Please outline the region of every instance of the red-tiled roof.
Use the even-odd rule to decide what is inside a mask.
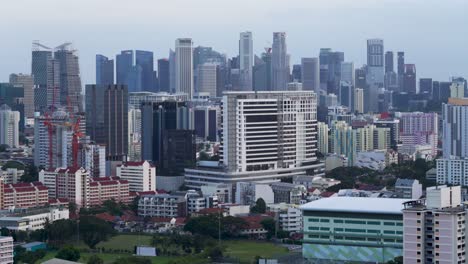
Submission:
[[[245,216],[240,218],[244,219],[247,223],[248,225],[247,229],[258,229],[263,228],[262,224],[260,223],[265,219],[272,218],[271,216],[267,215],[255,215],[253,216]]]
[[[101,213],[94,215],[98,218],[108,222],[113,222],[115,221],[115,217],[106,212],[102,213]]]
[[[320,196],[326,198],[330,197],[335,194],[335,192],[331,192],[328,191],[321,193]]]
[[[216,214],[224,212],[224,209],[220,208],[206,208],[204,209],[203,209],[199,211],[198,210],[198,214],[213,214],[217,213]]]

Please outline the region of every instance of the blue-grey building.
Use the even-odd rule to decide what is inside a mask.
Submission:
[[[168,59],[159,59],[158,62],[158,83],[159,91],[162,92],[170,92],[170,63]]]
[[[96,56],[96,84],[101,85],[105,85],[114,84],[114,61],[109,59],[105,56],[98,54]]]
[[[155,84],[154,83],[154,65],[153,52],[148,51],[136,50],[135,55],[136,53],[136,65],[134,66],[141,68],[141,76],[140,74],[141,82],[141,90],[144,91],[150,91],[155,92],[154,89]]]

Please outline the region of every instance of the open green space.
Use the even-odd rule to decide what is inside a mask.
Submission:
[[[267,242],[244,240],[228,240],[221,243],[226,249],[224,255],[238,260],[242,263],[252,263],[256,256],[259,256],[263,258],[271,258],[283,254],[287,254],[287,249],[283,247]],[[148,235],[117,235],[107,241],[99,243],[96,247],[98,250],[103,248],[107,251],[112,250],[118,250],[133,251],[134,247],[138,245],[151,245],[152,236]],[[109,264],[120,258],[131,256],[129,253],[99,253],[98,256],[103,259],[105,264]],[[183,257],[165,257],[152,257],[151,260],[153,264],[166,264],[173,260],[182,259]],[[87,253],[81,252],[81,259],[78,261],[85,264],[93,253]],[[55,257],[58,251],[50,251],[40,262],[48,260]],[[86,249],[86,245],[80,243],[76,248]]]
[[[271,258],[283,254],[285,254],[289,251],[285,248],[272,243],[256,241],[242,240],[233,240],[231,241],[222,242],[226,247],[225,255],[228,256],[239,259],[240,263],[251,263],[257,255],[263,258]]]

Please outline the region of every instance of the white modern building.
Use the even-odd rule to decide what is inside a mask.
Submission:
[[[116,171],[116,176],[120,178],[129,182],[130,191],[137,192],[156,191],[156,167],[146,160],[141,162],[127,162],[117,166]]]
[[[324,155],[326,155],[329,151],[329,129],[327,124],[322,122],[318,122],[317,125],[318,143],[318,151]]]
[[[175,43],[175,86],[176,92],[184,93],[188,95],[188,99],[192,99],[194,94],[193,65],[193,43],[191,38],[178,38]]]
[[[436,161],[437,175],[436,179],[438,184],[444,184],[457,185],[468,186],[468,159],[437,159]]]
[[[17,111],[12,111],[10,107],[5,104],[0,107],[0,144],[5,144],[10,147],[15,148],[19,146],[19,129],[20,113]]]
[[[399,198],[410,199],[420,199],[423,194],[422,189],[422,184],[420,184],[418,180],[414,179],[406,179],[398,178],[395,184],[395,192]]]
[[[186,201],[184,196],[173,195],[165,194],[157,194],[155,195],[147,195],[143,196],[139,199],[138,206],[138,215],[145,217],[147,216],[152,217],[177,217],[186,215]]]
[[[201,185],[224,183],[233,183],[243,181],[266,181],[273,182],[281,179],[305,174],[306,170],[321,167],[316,158],[317,145],[316,94],[311,91],[278,91],[274,92],[224,92],[222,109],[223,113],[222,135],[220,148],[221,158],[220,163],[214,165],[185,170],[186,185],[191,188],[199,189]]]
[[[354,91],[354,111],[358,113],[364,113],[364,89],[360,88],[355,88]]]
[[[137,161],[141,160],[141,126],[142,119],[141,112],[141,108],[129,108],[128,117],[128,141],[129,139],[128,146],[129,146],[128,151],[129,151],[128,156],[129,161]]]
[[[6,228],[10,230],[17,231],[32,231],[42,229],[44,228],[46,223],[52,223],[55,221],[65,219],[69,219],[69,209],[67,208],[49,207],[51,208],[44,208],[30,209],[25,211],[9,213],[11,212],[4,213],[0,211],[0,228]]]
[[[252,32],[247,31],[240,33],[239,46],[239,56],[240,90],[245,91],[251,91],[253,84],[253,70],[252,68],[254,64],[253,47],[253,41]]]

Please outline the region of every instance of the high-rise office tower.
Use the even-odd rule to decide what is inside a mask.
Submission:
[[[253,87],[255,91],[264,91],[271,90],[272,86],[271,82],[272,80],[271,76],[272,72],[271,63],[271,48],[266,48],[264,53],[262,53],[261,58],[256,57],[255,64],[253,70],[253,76],[254,80],[253,83]]]
[[[289,79],[289,57],[287,53],[286,38],[286,32],[274,32],[273,35],[272,58],[272,90],[277,91],[286,90]]]
[[[133,51],[131,50],[123,50],[125,51],[121,51],[121,53],[116,55],[116,84],[124,84],[128,85],[127,80],[127,76],[131,70],[133,66]]]
[[[341,66],[340,75],[340,81],[342,82],[346,82],[353,86],[354,88],[355,84],[355,74],[354,63],[352,62],[342,62],[340,66]]]
[[[419,87],[420,93],[425,94],[429,97],[426,98],[432,98],[433,87],[433,83],[432,78],[420,78],[419,81]]]
[[[339,155],[342,155],[346,157],[348,161],[348,166],[352,166],[354,164],[356,156],[356,131],[349,125],[344,121],[334,121],[331,125],[329,138],[331,143],[329,152]]]
[[[387,51],[385,54],[385,73],[392,72],[394,72],[394,55],[392,51]]]
[[[93,85],[86,85],[86,133],[92,140],[98,144],[106,144],[106,160],[113,161],[125,161],[128,151],[128,91],[126,85],[107,85],[103,86]]]
[[[320,88],[320,68],[319,59],[317,58],[302,58],[301,61],[301,75],[303,90],[309,90],[318,93],[318,92]]]
[[[252,32],[246,31],[248,32],[241,32],[239,42],[239,56],[240,64],[239,62],[240,80],[240,86],[241,90],[248,91],[252,91],[253,72],[252,74],[253,61],[254,57],[253,56],[253,43]]]
[[[361,114],[364,113],[364,89],[360,88],[355,88],[354,91],[354,111]]]
[[[405,53],[401,51],[399,52],[397,52],[397,70],[398,80],[399,90],[402,91],[403,91],[404,87],[403,83],[404,78],[405,66]]]
[[[141,109],[137,109],[130,106],[128,114],[128,138],[129,142],[128,161],[141,161]]]
[[[190,101],[193,97],[194,90],[193,86],[194,82],[193,77],[193,56],[192,39],[188,38],[181,38],[176,40],[175,45],[175,88],[176,92],[181,92],[187,94]]]
[[[367,76],[366,80],[369,87],[369,100],[367,101],[369,104],[369,110],[373,112],[378,112],[378,89],[384,87],[384,45],[382,39],[371,39],[367,41]]]
[[[225,65],[226,63],[226,59],[225,55],[217,51],[213,50],[213,48],[211,47],[198,46],[194,48],[193,49],[193,65],[194,71],[198,66],[199,65],[207,63],[212,63],[220,65]]]
[[[177,167],[181,160],[193,161],[193,155],[195,148],[195,143],[182,131],[189,131],[195,139],[195,134],[190,128],[190,114],[186,102],[164,101],[165,102],[153,103],[147,102],[142,104],[142,159],[152,161],[157,167],[159,172],[166,173],[180,173],[184,167]],[[187,139],[183,148],[180,148],[185,151],[187,147],[193,149],[185,155],[173,157],[166,156],[176,152],[172,147],[182,147],[179,143],[164,142],[168,139],[179,141]],[[168,134],[174,133],[174,139]],[[183,132],[176,135],[178,130]],[[164,163],[164,160],[173,162]]]
[[[326,93],[333,93],[338,94],[338,89],[340,85],[341,67],[341,63],[344,62],[344,52],[335,52],[328,48],[322,48],[319,55],[320,69],[320,89]]]
[[[12,74],[11,73],[9,82],[13,85],[20,85],[23,87],[24,91],[23,103],[24,105],[24,117],[29,118],[33,118],[35,109],[34,106],[34,83],[33,76],[24,74]]]
[[[340,66],[341,66],[340,73],[340,84],[338,92],[338,97],[340,104],[347,107],[350,111],[354,111],[354,103],[355,73],[354,64],[351,62],[342,62]]]
[[[405,64],[404,68],[403,81],[403,91],[404,91],[410,94],[414,94],[418,93],[417,89],[416,80],[416,68],[414,64]]]
[[[58,61],[60,65],[60,103],[65,106],[68,106],[72,111],[79,112],[83,112],[82,94],[82,90],[78,57],[75,50],[70,47],[71,43],[65,43],[55,48],[54,55],[54,59]]]
[[[0,107],[0,144],[4,144],[10,147],[15,148],[19,146],[19,129],[20,113],[17,111],[12,111],[10,107],[5,104]]]
[[[141,85],[142,91],[150,91],[154,92],[154,63],[153,52],[148,51],[136,50],[135,54],[136,62],[136,66],[141,68]]]
[[[97,53],[96,58],[96,84],[99,85],[107,85],[114,84],[114,60],[110,60],[105,56]]]
[[[170,63],[168,59],[159,59],[158,62],[158,79],[159,85],[158,85],[160,93],[161,92],[170,92]]]
[[[397,71],[398,75],[402,75],[404,73],[405,57],[405,53],[401,51],[399,52],[397,52]]]
[[[38,87],[47,87],[48,73],[48,61],[54,58],[53,57],[52,48],[47,47],[43,45],[36,41],[33,44],[32,55],[31,74],[34,78],[34,84]]]
[[[172,48],[169,52],[169,77],[170,91],[171,93],[175,93],[176,91],[176,83],[175,79],[176,77],[176,66],[175,55],[175,51],[172,50]]]
[[[45,46],[36,41],[37,42],[33,42],[31,75],[34,77],[34,84],[36,87],[35,95],[38,94],[38,100],[35,100],[35,110],[45,112],[51,106],[58,107],[61,103],[61,70],[60,61],[54,58],[53,49]]]
[[[217,95],[216,68],[217,68],[215,64],[205,63],[206,64],[202,64],[197,67],[197,93],[199,97],[202,96],[216,97]]]
[[[302,82],[302,68],[301,64],[294,64],[292,68],[291,79],[292,82]]]

